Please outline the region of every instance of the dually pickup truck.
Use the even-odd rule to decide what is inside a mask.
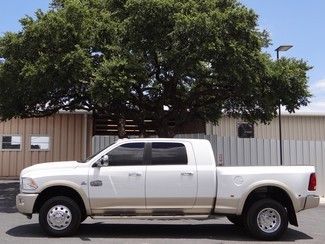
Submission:
[[[305,209],[317,207],[319,203],[319,196],[315,195],[316,187],[316,178],[314,166],[282,166],[216,167],[214,155],[210,142],[206,140],[192,139],[163,139],[126,139],[120,140],[94,155],[83,161],[61,162],[39,164],[23,169],[20,176],[20,193],[16,198],[16,204],[19,211],[31,218],[33,213],[39,213],[39,224],[47,234],[54,236],[66,236],[74,234],[78,229],[80,224],[89,216],[93,218],[131,218],[154,219],[182,219],[186,218],[203,219],[225,216],[233,223],[244,228],[255,238],[266,240],[274,240],[279,238],[287,228],[288,222],[293,225],[298,226],[296,213]]]

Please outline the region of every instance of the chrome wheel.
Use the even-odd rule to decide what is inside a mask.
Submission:
[[[47,221],[50,227],[56,230],[62,230],[66,228],[70,225],[72,219],[72,215],[70,209],[63,205],[54,205],[48,212],[47,217]]]
[[[281,224],[281,217],[279,213],[275,209],[271,208],[264,208],[258,213],[257,218],[257,224],[260,229],[261,230],[266,233],[272,233],[276,231],[277,231]]]

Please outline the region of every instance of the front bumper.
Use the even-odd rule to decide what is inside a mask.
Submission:
[[[21,193],[16,196],[16,206],[19,212],[25,215],[31,215],[33,212],[34,205],[37,198],[38,194],[27,194]]]
[[[320,197],[316,195],[308,195],[306,198],[304,205],[304,209],[307,209],[314,208],[318,207],[320,201]]]

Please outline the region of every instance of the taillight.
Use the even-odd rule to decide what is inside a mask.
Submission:
[[[310,177],[309,182],[308,190],[311,191],[316,191],[317,180],[316,179],[316,175],[315,173],[311,173]]]

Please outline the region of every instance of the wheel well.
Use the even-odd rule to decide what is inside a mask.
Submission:
[[[84,203],[80,195],[77,191],[72,188],[65,186],[53,186],[45,189],[39,194],[34,205],[33,212],[34,213],[38,213],[44,202],[53,197],[58,196],[65,196],[70,198],[74,200],[79,206],[82,214],[86,216],[86,211]]]
[[[286,191],[278,187],[274,186],[264,186],[256,189],[251,192],[248,196],[245,202],[243,210],[243,214],[245,214],[250,206],[251,206],[251,204],[259,200],[267,198],[270,198],[277,201],[283,205],[287,210],[290,224],[295,225],[293,226],[298,226],[296,215],[292,201],[290,197]]]

